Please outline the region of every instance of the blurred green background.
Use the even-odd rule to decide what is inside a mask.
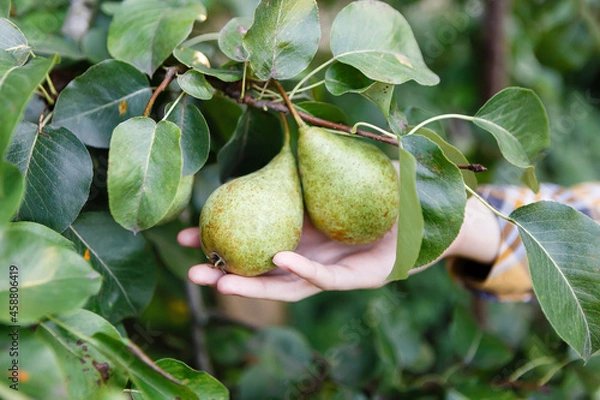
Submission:
[[[324,293],[297,303],[273,308],[248,302],[256,314],[244,321],[237,320],[224,304],[211,289],[187,285],[184,270],[201,259],[200,252],[182,248],[164,238],[193,223],[207,194],[219,183],[215,166],[210,164],[197,175],[193,203],[180,221],[148,231],[146,237],[156,245],[156,255],[162,267],[155,297],[141,318],[124,323],[129,336],[152,357],[173,357],[210,372],[230,388],[234,399],[291,399],[295,398],[348,399],[600,399],[600,358],[594,357],[586,365],[556,336],[535,303],[502,303],[480,299],[454,283],[441,263],[403,282],[396,282],[377,290]],[[448,113],[474,114],[492,93],[509,84],[531,88],[542,98],[550,119],[553,144],[536,166],[540,180],[567,185],[600,178],[600,2],[592,0],[512,0],[414,0],[389,2],[409,20],[428,66],[442,78],[439,86],[423,87],[409,82],[396,89],[396,100],[413,125],[433,115]],[[104,45],[89,34],[82,51],[57,37],[69,3],[65,0],[15,0],[16,17],[28,38],[45,44],[48,51],[70,56],[71,70],[86,69],[85,59],[100,60],[107,56]],[[490,171],[477,175],[482,183],[519,183],[520,174],[503,161],[492,138],[469,124],[456,121],[433,127],[464,153],[470,161],[485,165]],[[206,0],[209,18],[195,33],[217,32],[232,16],[251,15],[257,0]],[[314,97],[339,104],[353,122],[366,121],[385,127],[386,122],[376,106],[356,94],[335,98],[319,90]],[[232,131],[235,118],[224,118],[217,112],[238,113],[232,103],[215,100],[204,111],[213,131]],[[319,0],[324,50],[332,17],[349,1]],[[111,18],[101,14],[93,24],[102,39]],[[501,46],[500,58],[490,64],[492,46]],[[214,140],[211,160],[227,138]],[[94,155],[100,164],[107,161],[100,150]],[[279,320],[275,326],[264,327],[264,320]],[[284,306],[285,320],[278,315]]]

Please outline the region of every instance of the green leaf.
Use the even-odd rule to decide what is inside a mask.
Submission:
[[[188,386],[198,397],[199,400],[225,400],[229,399],[229,392],[227,388],[217,380],[207,373],[203,371],[198,371],[191,368],[181,361],[173,359],[161,359],[156,362],[157,365],[172,376]]]
[[[232,18],[219,32],[218,44],[221,51],[230,59],[242,62],[248,60],[248,53],[243,45],[243,38],[251,25],[252,25],[252,19],[245,17],[238,17],[236,18]]]
[[[177,220],[167,224],[154,227],[143,232],[144,236],[148,241],[152,243],[154,248],[161,260],[170,271],[183,281],[187,280],[188,272],[189,268],[194,265],[208,261],[201,249],[196,248],[182,247],[177,241],[177,236],[179,232],[188,226]]]
[[[207,81],[203,74],[195,70],[190,70],[182,75],[179,75],[177,79],[178,83],[182,90],[191,96],[201,100],[210,100],[214,94],[215,90]]]
[[[11,69],[5,72],[0,78],[0,109],[5,111],[0,113],[0,158],[2,158],[11,139],[13,131],[21,117],[26,105],[36,89],[57,61],[55,58],[49,59],[44,59],[39,57],[21,67]],[[0,180],[2,177],[2,172],[0,169]]]
[[[462,176],[458,168],[448,160],[438,145],[423,136],[416,135],[402,137],[402,146],[415,157],[417,164],[416,186],[423,213],[424,223],[424,233],[420,253],[415,267],[425,265],[437,259],[450,245],[458,235],[463,222],[466,203],[466,195],[463,184]]]
[[[499,92],[484,104],[477,113],[473,122],[480,127],[491,133],[495,138],[502,154],[510,163],[521,168],[529,168],[541,151],[547,148],[550,143],[550,135],[548,119],[544,106],[537,95],[529,89],[510,87]],[[539,188],[531,169],[527,172],[526,183],[534,189]]]
[[[190,34],[194,21],[204,21],[206,17],[206,8],[198,1],[171,1],[167,2],[158,0],[126,0],[122,4],[110,25],[107,44],[110,54],[116,59],[128,62],[146,74],[151,76],[154,72],[169,56],[175,48],[179,44]]]
[[[154,225],[164,217],[175,197],[181,176],[183,162],[180,145],[181,130],[171,121],[162,121],[155,123],[152,119],[138,116],[120,124],[114,130],[110,146],[107,182],[110,210],[116,221],[125,228],[135,232],[146,229]]]
[[[4,175],[0,181],[0,225],[11,220],[19,208],[25,192],[25,183],[24,178],[19,169],[15,166],[13,164],[0,161],[0,171],[4,171]]]
[[[91,343],[86,339],[97,333],[101,332],[118,340],[120,336],[117,330],[109,323],[94,313],[84,310],[78,310],[73,313],[53,318],[49,321],[41,323],[36,332],[54,351],[59,368],[64,377],[64,381],[70,398],[75,399],[95,398],[101,389],[110,386],[124,389],[127,382],[125,369],[101,352]]]
[[[177,125],[181,131],[181,147],[183,160],[182,176],[195,174],[203,167],[207,160],[210,152],[210,134],[208,125],[204,117],[193,102],[188,97],[184,97],[173,110],[167,119]],[[167,108],[171,107],[170,103]]]
[[[0,322],[25,326],[37,322],[48,314],[56,314],[69,312],[81,307],[89,297],[97,293],[101,283],[100,277],[81,256],[64,246],[64,240],[55,240],[49,239],[58,234],[41,225],[33,223],[13,224],[6,228],[0,230],[0,264],[17,274],[19,293],[19,311],[17,321],[11,319],[9,313],[0,313]],[[9,304],[10,288],[9,279],[0,279],[0,301],[4,304]]]
[[[6,18],[0,18],[0,49],[6,51],[14,58],[16,65],[20,66],[24,65],[27,61],[31,52],[31,48],[26,38],[18,27]]]
[[[11,4],[11,0],[0,0],[0,16],[5,17],[9,17],[10,15]]]
[[[455,164],[469,164],[469,162],[463,154],[455,147],[443,139],[435,132],[426,128],[421,128],[414,133],[416,134],[424,136],[438,145],[442,150],[444,154],[449,160]],[[478,182],[474,172],[462,168],[460,171],[466,184],[475,191],[478,185]]]
[[[57,101],[54,111],[53,125],[62,126],[70,130],[84,143],[90,146],[102,148],[108,148],[113,130],[118,124],[131,118],[142,114],[151,95],[151,91],[147,77],[130,65],[116,60],[107,60],[91,67],[83,74],[72,80],[61,93]]]
[[[422,85],[436,85],[439,81],[439,77],[427,68],[413,33],[407,21],[398,11],[383,2],[369,0],[367,1],[353,2],[340,11],[332,24],[330,45],[333,55],[338,61],[356,68],[369,78],[376,81],[394,84],[401,84],[409,80],[413,80]]]
[[[38,222],[60,232],[67,228],[77,217],[88,198],[93,176],[92,163],[90,156],[86,148],[77,137],[65,128],[54,128],[46,125],[39,134],[38,127],[31,123],[25,122],[18,125],[11,145],[7,154],[7,160],[15,164],[24,176],[26,187],[23,201],[16,215],[16,220],[33,221]]]
[[[249,108],[240,117],[234,133],[230,140],[221,150],[217,156],[220,172],[221,181],[225,182],[229,177],[244,175],[259,169],[268,163],[281,149],[282,141],[282,132],[279,120],[272,114]]]
[[[137,347],[127,339],[118,339],[106,334],[102,332],[96,332],[92,338],[96,347],[127,370],[131,380],[136,387],[140,389],[145,398],[149,400],[160,399],[198,400],[198,398],[190,388],[179,382],[162,370],[154,363]]]
[[[566,205],[553,202],[543,201],[517,208],[510,216],[517,224],[521,238],[526,249],[534,291],[544,313],[559,336],[573,348],[579,356],[587,360],[594,353],[600,349],[600,277],[598,273],[598,263],[600,259],[600,226],[588,217]]]
[[[350,65],[339,62],[334,62],[328,69],[325,75],[325,86],[330,93],[336,96],[348,93],[362,93],[375,83],[375,81],[366,77],[363,73]]]
[[[138,317],[151,300],[156,284],[156,264],[153,254],[146,249],[147,243],[142,236],[133,234],[117,224],[107,212],[89,212],[81,214],[78,218],[64,233],[75,245],[79,253],[85,255],[89,260],[92,266],[103,278],[103,284],[99,293],[88,302],[86,308],[90,309],[113,323],[117,323],[126,317]]]
[[[400,191],[399,214],[398,214],[396,260],[393,268],[387,279],[391,280],[406,279],[408,276],[408,271],[414,267],[419,255],[421,247],[424,228],[424,220],[416,184],[417,175],[416,174],[417,164],[414,156],[402,147],[399,147]]]
[[[511,360],[513,355],[509,348],[498,338],[488,333],[481,330],[478,326],[473,316],[468,314],[463,308],[459,307],[455,309],[450,328],[449,337],[451,338],[455,353],[461,357],[464,364],[490,370],[499,368]]]
[[[320,37],[320,29],[316,0],[262,0],[255,10],[253,23],[243,39],[243,46],[249,54],[248,59],[257,77],[262,80],[274,79],[283,80],[295,77],[307,67],[312,60],[317,50]]]
[[[226,64],[218,68],[211,68],[209,60],[203,51],[188,47],[187,48],[183,42],[182,46],[177,47],[174,51],[173,54],[175,58],[185,65],[197,71],[209,76],[213,76],[225,82],[234,82],[239,80],[242,78],[244,65],[243,63],[232,63]]]
[[[18,391],[10,388],[6,395],[0,386],[0,398],[10,400],[34,400],[47,398],[48,393],[66,393],[66,385],[65,378],[60,372],[57,358],[51,347],[46,344],[37,331],[34,334],[33,330],[20,328],[18,334],[18,362],[19,374]],[[14,330],[5,326],[0,326],[0,347],[7,350],[0,353],[0,363],[8,367],[12,366],[11,350]],[[11,385],[17,381],[12,382],[12,371],[7,371],[0,383]],[[20,393],[24,397],[14,396]]]

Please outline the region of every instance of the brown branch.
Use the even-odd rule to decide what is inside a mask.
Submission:
[[[238,82],[233,84],[224,82],[214,78],[207,76],[207,79],[211,85],[222,92],[227,96],[239,103],[248,105],[252,107],[264,110],[270,110],[290,114],[289,108],[283,103],[257,99],[246,93],[242,98],[241,93],[241,89]],[[297,110],[298,115],[305,121],[313,125],[353,134],[395,146],[399,145],[398,140],[393,138],[372,133],[364,130],[358,129],[353,133],[352,127],[344,124],[337,123],[314,116],[304,112]],[[487,168],[480,164],[457,164],[457,168],[478,172],[487,171]]]
[[[160,94],[165,90],[175,77],[176,73],[179,71],[179,67],[173,66],[166,68],[166,73],[164,79],[154,91],[145,108],[143,114],[144,117],[148,117],[150,114],[153,106],[156,100]]]

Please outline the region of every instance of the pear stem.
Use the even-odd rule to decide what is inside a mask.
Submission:
[[[282,112],[279,113],[279,114],[281,118],[283,126],[284,132],[284,138],[283,147],[281,148],[286,148],[290,146],[290,135],[289,124],[288,124],[286,115]]]
[[[274,80],[274,83],[281,95],[284,101],[292,115],[294,119],[300,128],[309,126],[302,120],[292,103],[285,90],[278,81]]]

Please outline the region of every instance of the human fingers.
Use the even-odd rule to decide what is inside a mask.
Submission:
[[[200,248],[201,244],[199,234],[199,228],[195,227],[191,227],[182,230],[178,233],[177,238],[178,243],[183,246],[188,247]]]
[[[217,268],[215,268],[210,264],[200,264],[191,267],[188,271],[188,277],[190,281],[199,285],[206,286],[216,286],[219,279],[224,276],[223,272]]]
[[[322,290],[299,277],[289,273],[285,274],[275,274],[271,275],[267,274],[259,276],[249,277],[245,277],[232,274],[228,274],[221,277],[218,281],[216,286],[218,291],[223,294],[230,295],[236,295],[249,298],[256,298],[292,302],[298,301],[315,294]]]

